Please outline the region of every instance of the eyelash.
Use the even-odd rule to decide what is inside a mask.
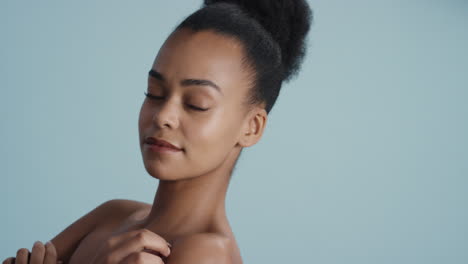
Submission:
[[[159,100],[163,99],[163,97],[157,96],[154,95],[150,93],[144,92],[145,96],[151,99],[155,100]],[[191,108],[197,111],[207,111],[208,109],[208,108],[206,109],[197,107],[192,105],[187,105]]]

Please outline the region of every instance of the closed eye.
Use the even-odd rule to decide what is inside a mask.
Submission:
[[[156,96],[150,93],[146,92],[144,92],[145,96],[151,99],[156,100],[160,100],[164,98],[165,97],[160,96]],[[193,105],[188,104],[189,107],[197,111],[206,111],[210,109],[208,108],[200,108]]]
[[[189,107],[197,111],[206,111],[209,109],[207,108],[203,109],[205,108],[200,108],[192,105],[188,105]]]
[[[157,99],[155,100],[162,99],[164,98],[160,96],[156,96],[152,94],[145,92],[144,91],[145,96],[151,99]]]

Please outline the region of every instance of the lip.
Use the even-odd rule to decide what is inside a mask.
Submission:
[[[150,150],[151,151],[162,153],[174,153],[179,152],[182,150],[173,149],[175,148],[166,147],[158,145],[145,143],[146,148]]]
[[[161,151],[179,151],[183,150],[181,148],[176,146],[165,140],[152,137],[147,137],[144,143],[149,147],[154,150]]]

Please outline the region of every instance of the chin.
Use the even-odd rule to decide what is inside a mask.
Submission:
[[[156,163],[153,159],[152,161],[146,161],[145,164],[145,168],[148,174],[152,177],[156,179],[167,181],[175,180],[179,180],[182,179],[181,175],[183,175],[182,171],[180,170],[180,166],[168,166],[168,164],[160,163],[156,161]]]
[[[157,166],[154,164],[146,164],[145,162],[145,168],[149,175],[153,177],[154,178],[161,180],[169,180],[171,179],[173,175],[169,175],[171,174],[167,172],[167,170],[161,168],[161,166]]]
[[[173,178],[167,175],[163,175],[157,174],[149,173],[151,177],[159,180],[166,181],[174,180]]]

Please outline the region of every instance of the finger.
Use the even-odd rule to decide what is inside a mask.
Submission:
[[[105,247],[109,250],[107,251],[111,251],[117,246],[134,236],[140,232],[142,231],[139,228],[138,230],[134,230],[120,233],[121,234],[114,235],[107,239],[105,245]]]
[[[114,249],[111,254],[110,259],[118,263],[122,259],[130,254],[134,252],[139,252],[148,249],[158,252],[167,257],[170,253],[170,249],[165,239],[151,231],[147,229],[140,229],[138,232],[128,239],[117,245]]]
[[[143,252],[134,252],[129,255],[122,260],[119,264],[142,263],[160,264],[164,264],[163,260],[159,257],[153,254],[142,251]]]
[[[142,232],[148,232],[153,235],[157,236],[163,241],[170,247],[173,246],[168,242],[164,239],[164,238],[149,230],[145,228],[141,229],[125,232],[118,235],[115,235],[109,239],[108,239],[107,243],[109,249],[112,249],[124,242],[132,238]]]
[[[28,263],[29,251],[29,250],[25,248],[22,248],[18,250],[16,255],[15,264],[26,264]]]
[[[134,251],[141,251],[145,250],[149,253],[154,253],[161,254],[166,257],[169,256],[171,250],[170,249],[169,244],[165,239],[153,232],[147,229],[142,229],[140,233],[138,233],[130,239],[129,244]]]
[[[158,235],[153,232],[150,231],[150,230],[143,228],[144,229],[139,229],[121,233],[122,234],[115,235],[110,238],[107,242],[109,250],[110,249],[112,249],[119,245],[124,241],[126,241],[130,239],[139,233],[148,231],[158,236]],[[166,242],[169,246],[170,247],[171,246],[169,242],[168,242],[163,238],[159,236],[159,237]]]
[[[44,244],[40,241],[36,241],[33,246],[29,264],[43,264],[45,253],[45,248]]]
[[[56,249],[52,242],[48,241],[45,245],[45,251],[44,264],[56,264],[57,262],[57,256]]]
[[[10,257],[6,259],[1,263],[4,264],[12,264],[13,263],[14,257]]]
[[[100,256],[100,260],[95,260],[94,262],[98,263],[102,262],[111,263],[116,263],[122,259],[122,258],[131,253],[132,252],[126,252],[126,254],[123,254],[119,255],[114,253],[114,255],[111,253],[114,252],[116,247],[124,243],[142,231],[141,229],[136,229],[138,230],[135,230],[124,232],[114,235],[113,235],[105,241],[104,247],[104,251],[112,254],[109,254]],[[119,258],[120,256],[120,259],[116,259]]]

